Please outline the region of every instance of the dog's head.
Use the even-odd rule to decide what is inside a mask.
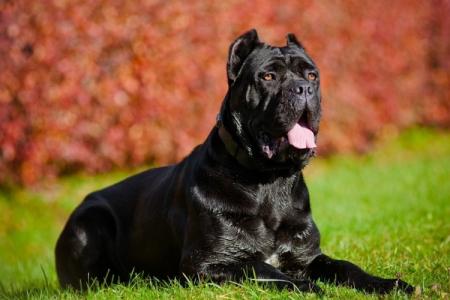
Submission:
[[[227,70],[229,89],[222,107],[222,116],[225,127],[230,131],[234,138],[253,160],[257,160],[259,164],[272,168],[285,166],[302,168],[315,152],[315,144],[318,132],[321,111],[320,78],[318,69],[301,44],[293,34],[288,34],[286,47],[274,47],[260,42],[256,30],[252,30],[240,36],[230,47]]]

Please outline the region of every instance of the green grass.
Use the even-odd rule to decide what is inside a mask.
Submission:
[[[422,129],[415,129],[405,133],[395,139],[381,145],[372,153],[363,157],[347,156],[338,156],[328,159],[315,159],[305,171],[312,201],[313,214],[322,235],[322,250],[333,257],[351,260],[370,272],[385,277],[400,277],[416,286],[416,298],[449,298],[450,292],[450,134]],[[137,277],[131,284],[97,288],[81,295],[58,288],[54,265],[53,251],[56,239],[70,212],[88,192],[107,185],[127,176],[129,172],[117,172],[104,175],[93,176],[81,175],[69,177],[43,187],[26,189],[13,189],[0,191],[0,298],[65,299],[239,299],[282,299],[319,298],[314,295],[265,289],[251,283],[218,285],[207,283],[183,287],[177,282],[163,283],[149,282]],[[320,283],[326,298],[377,298],[353,290]],[[388,298],[406,298],[403,293],[391,293]]]

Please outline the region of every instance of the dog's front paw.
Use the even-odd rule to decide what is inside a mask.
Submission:
[[[395,288],[399,290],[403,291],[408,294],[412,294],[414,292],[415,288],[411,285],[406,282],[399,279],[395,279]]]
[[[374,286],[374,291],[381,294],[385,294],[389,293],[394,290],[397,290],[402,291],[408,294],[412,294],[414,291],[414,287],[404,281],[403,281],[399,279],[383,279],[383,280]]]

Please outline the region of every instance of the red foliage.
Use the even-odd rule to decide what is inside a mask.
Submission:
[[[312,54],[322,71],[324,116],[319,145],[321,153],[368,149],[372,140],[385,128],[397,128],[419,123],[446,126],[450,125],[449,91],[449,0],[421,1],[417,0],[341,1],[284,1],[277,4],[267,1],[202,1],[102,0],[86,1],[46,0],[36,1],[16,0],[0,2],[0,183],[21,182],[27,184],[49,177],[81,169],[96,172],[124,166],[133,166],[150,161],[165,163],[178,160],[204,139],[212,126],[226,88],[225,67],[228,45],[238,34],[255,27],[266,42],[283,45],[286,32],[295,32]]]

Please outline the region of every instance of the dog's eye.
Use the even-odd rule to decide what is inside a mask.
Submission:
[[[311,81],[315,81],[317,79],[317,75],[315,73],[309,72],[307,76],[308,80]]]
[[[265,73],[263,76],[263,79],[266,81],[271,81],[275,79],[275,76],[273,74],[269,73]]]

